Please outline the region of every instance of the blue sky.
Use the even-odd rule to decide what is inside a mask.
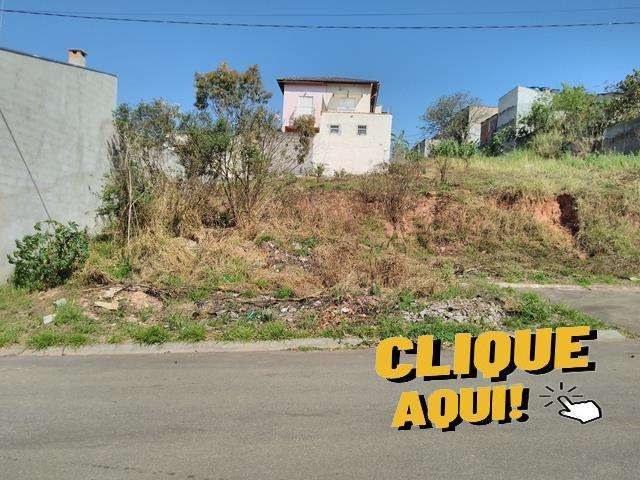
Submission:
[[[479,97],[487,104],[497,104],[497,98],[517,84],[559,87],[562,82],[581,84],[593,90],[603,90],[640,65],[640,26],[492,31],[307,31],[130,24],[21,16],[6,13],[0,33],[0,46],[63,60],[69,47],[78,47],[89,51],[88,66],[119,75],[119,101],[132,103],[162,97],[189,110],[193,102],[193,73],[214,69],[222,60],[241,70],[254,62],[260,66],[265,84],[273,92],[272,107],[279,111],[282,99],[275,80],[278,76],[329,75],[379,79],[382,83],[381,104],[394,114],[394,132],[404,128],[411,140],[419,139],[419,118],[426,105],[441,95],[464,89]],[[280,0],[238,0],[234,2],[142,0],[137,1],[23,0],[4,0],[5,8],[118,14],[160,18],[290,23],[400,25],[462,25],[532,23],[568,23],[619,20],[640,20],[640,3],[629,0],[607,1],[599,0],[518,2],[501,0],[487,1],[344,1],[328,0],[316,3]],[[431,13],[423,16],[362,17],[290,16],[296,14],[364,13]],[[607,11],[569,11],[565,10],[611,8]],[[261,14],[289,15],[284,17],[265,17]]]

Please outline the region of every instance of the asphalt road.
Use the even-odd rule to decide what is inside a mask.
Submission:
[[[385,382],[374,374],[374,350],[322,352],[287,352],[78,357],[20,357],[0,358],[0,479],[111,479],[360,478],[437,478],[603,479],[637,479],[640,465],[640,343],[631,342],[597,342],[592,343],[590,358],[598,363],[595,372],[563,373],[553,372],[545,375],[511,374],[509,383],[523,382],[531,388],[528,422],[479,426],[460,424],[454,432],[427,430],[396,431],[389,426],[401,390],[416,390],[425,393],[444,386],[461,386],[450,381],[397,383]],[[559,416],[557,402],[545,409],[545,384],[557,390],[560,382],[601,405],[604,418],[585,425]],[[463,380],[465,386],[487,384],[479,380]]]
[[[561,287],[519,288],[522,290],[534,292],[556,303],[562,303],[598,318],[611,325],[616,326],[636,335],[640,335],[640,288],[628,288],[612,286],[594,286],[589,288],[579,289],[569,289]]]

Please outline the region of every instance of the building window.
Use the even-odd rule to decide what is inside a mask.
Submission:
[[[299,96],[297,100],[297,107],[295,113],[296,117],[308,115],[314,115],[314,100],[312,96],[303,95],[305,96]]]
[[[340,134],[340,126],[338,125],[331,125],[329,126],[330,134]]]
[[[358,125],[357,128],[357,135],[361,136],[366,135],[367,135],[367,126],[365,125]]]

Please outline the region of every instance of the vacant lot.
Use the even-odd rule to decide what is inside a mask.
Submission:
[[[240,227],[231,225],[214,187],[166,182],[161,193],[144,205],[147,221],[127,245],[106,234],[92,240],[88,262],[65,286],[47,292],[30,293],[7,286],[0,288],[0,346],[18,342],[37,348],[60,344],[79,345],[92,341],[157,343],[169,340],[198,341],[209,337],[225,340],[275,339],[319,335],[336,336],[353,335],[372,339],[402,333],[413,335],[432,333],[449,340],[458,331],[478,331],[485,328],[584,323],[599,324],[568,309],[547,304],[536,297],[495,289],[488,279],[576,282],[631,282],[640,275],[640,157],[608,156],[543,160],[521,150],[498,158],[472,157],[468,162],[452,161],[447,167],[447,183],[441,182],[441,170],[431,163],[415,165],[401,173],[354,177],[290,179],[258,220]],[[42,317],[55,313],[55,318],[45,326]]]

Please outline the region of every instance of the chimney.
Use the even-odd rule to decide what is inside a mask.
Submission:
[[[80,49],[68,49],[68,63],[77,66],[82,67],[86,67],[86,62],[87,52]]]

